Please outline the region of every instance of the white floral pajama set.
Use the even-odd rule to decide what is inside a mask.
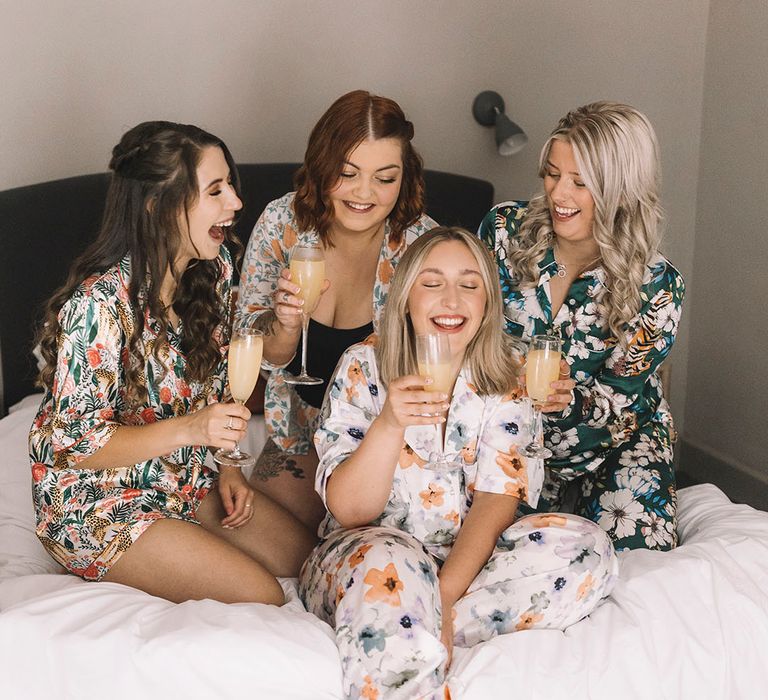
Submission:
[[[677,332],[685,289],[682,275],[660,254],[647,266],[641,290],[641,309],[627,329],[627,346],[622,348],[608,327],[594,298],[605,288],[605,273],[600,265],[583,273],[573,284],[554,319],[551,306],[550,281],[558,269],[551,247],[539,264],[540,278],[535,288],[519,289],[506,262],[510,239],[516,237],[527,210],[525,202],[512,201],[495,206],[481,222],[479,235],[496,254],[509,333],[528,342],[534,334],[552,333],[563,339],[563,352],[576,382],[574,402],[562,413],[544,416],[544,441],[554,455],[547,461],[540,510],[549,511],[561,509],[568,483],[577,480],[580,488],[572,511],[598,523],[611,535],[617,550],[643,548],[666,550],[676,547],[676,489],[672,449],[677,435],[657,371],[672,347]]]
[[[424,467],[431,452],[440,451],[437,426],[415,426],[407,428],[386,508],[369,526],[345,530],[328,514],[319,531],[323,540],[306,561],[300,577],[300,594],[308,609],[335,627],[347,698],[446,698],[445,649],[440,641],[441,605],[437,577],[472,503],[474,490],[516,497],[535,506],[544,477],[542,461],[521,457],[516,449],[529,440],[525,406],[512,396],[480,397],[464,370],[457,379],[445,428],[444,454],[463,461],[463,469],[442,474]],[[520,518],[502,534],[491,557],[454,608],[454,645],[469,647],[500,634],[534,628],[564,628],[589,614],[612,589],[617,572],[617,561],[612,544],[604,531],[588,520],[573,515],[541,514]],[[386,400],[371,343],[351,347],[342,357],[324,405],[321,426],[314,439],[320,459],[315,486],[325,502],[327,479],[357,448]]]

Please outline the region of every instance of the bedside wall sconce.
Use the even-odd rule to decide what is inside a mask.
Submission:
[[[498,93],[493,91],[484,91],[477,95],[473,102],[472,111],[475,120],[483,126],[495,126],[495,138],[499,154],[503,156],[513,155],[522,149],[528,141],[528,137],[520,127],[506,116],[504,101]]]

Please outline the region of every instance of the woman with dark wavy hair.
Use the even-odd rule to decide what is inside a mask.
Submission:
[[[238,318],[257,323],[265,331],[264,366],[271,370],[265,393],[265,415],[269,438],[250,482],[292,512],[314,531],[325,511],[312,486],[318,458],[311,441],[327,384],[343,351],[371,334],[379,322],[395,265],[409,244],[436,223],[424,214],[423,162],[412,146],[413,126],[395,101],[358,89],[337,99],[319,120],[310,135],[303,164],[295,176],[296,190],[270,203],[256,224],[247,248],[239,287]],[[326,264],[327,286],[314,310],[310,309],[308,372],[323,379],[322,385],[294,388],[285,383],[286,373],[298,374],[297,347],[300,339],[302,306],[287,269],[294,245],[318,241],[323,245]]]
[[[177,602],[207,598],[228,602],[283,603],[283,592],[275,576],[295,576],[312,542],[297,521],[262,494],[254,493],[237,467],[222,467],[218,475],[205,464],[208,447],[231,447],[244,436],[250,412],[226,399],[226,349],[229,341],[232,262],[224,242],[233,240],[230,231],[241,205],[237,172],[231,154],[220,139],[194,126],[159,121],[142,123],[127,132],[112,152],[112,176],[98,239],[74,262],[66,283],[50,300],[39,339],[45,363],[39,378],[46,393],[29,435],[38,537],[52,557],[71,572],[87,580],[119,582]]]

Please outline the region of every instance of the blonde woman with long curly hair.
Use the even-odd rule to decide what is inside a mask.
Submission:
[[[446,698],[452,646],[471,647],[494,636],[531,628],[563,629],[590,613],[611,590],[618,566],[610,538],[594,522],[572,515],[536,515],[516,519],[519,504],[536,505],[543,478],[542,460],[521,458],[517,448],[530,440],[516,376],[517,356],[503,330],[502,304],[495,262],[481,240],[462,229],[439,227],[418,238],[405,252],[394,274],[377,342],[354,345],[343,354],[326,396],[315,442],[320,459],[315,484],[329,512],[320,529],[323,540],[302,567],[299,592],[308,609],[335,627],[342,664],[345,698]],[[419,374],[415,354],[416,336],[431,333],[447,337],[450,345],[450,391],[433,391]],[[431,462],[434,451],[450,455],[454,470],[444,472]]]
[[[495,251],[500,273],[508,332],[526,341],[540,333],[558,334],[576,386],[571,403],[563,411],[556,385],[545,408],[545,442],[554,455],[547,463],[542,507],[548,511],[562,508],[569,482],[579,481],[572,511],[595,521],[611,535],[617,548],[671,549],[677,545],[673,446],[676,434],[657,371],[675,341],[685,287],[681,275],[659,251],[661,226],[659,149],[654,130],[647,117],[629,105],[600,101],[573,110],[560,120],[541,150],[539,172],[544,190],[529,202],[512,201],[495,206],[481,223],[479,235]]]

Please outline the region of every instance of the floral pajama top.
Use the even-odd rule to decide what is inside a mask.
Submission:
[[[518,447],[530,440],[526,426],[526,409],[516,396],[481,397],[476,392],[467,371],[463,370],[457,378],[445,427],[444,453],[448,456],[460,456],[466,464],[462,470],[443,474],[424,468],[431,452],[440,452],[437,428],[433,425],[408,427],[394,476],[390,497],[384,511],[371,525],[390,526],[414,535],[434,557],[445,560],[469,510],[474,490],[515,496],[532,506],[536,506],[543,479],[543,464],[541,460],[527,459],[517,454]],[[320,459],[316,475],[316,489],[326,503],[326,485],[333,471],[356,450],[371,424],[384,406],[387,392],[380,381],[373,346],[367,343],[353,346],[343,355],[324,403],[321,425],[315,436],[315,444]],[[341,527],[329,513],[319,528],[320,537],[325,537]]]
[[[295,193],[289,193],[267,205],[255,226],[249,241],[243,262],[238,294],[237,312],[238,322],[252,323],[263,313],[273,308],[273,296],[281,271],[290,264],[291,248],[297,244],[310,243],[319,241],[316,231],[299,231],[296,226],[293,205]],[[283,451],[293,454],[306,454],[311,446],[319,415],[319,410],[303,401],[290,384],[285,383],[286,370],[263,361],[262,367],[270,371],[265,393],[265,422],[270,437]],[[406,229],[399,245],[391,241],[389,223],[385,222],[385,231],[373,291],[373,316],[374,330],[378,327],[395,267],[408,245],[420,235],[438,225],[429,217],[423,214],[417,222]]]
[[[59,314],[58,360],[52,390],[46,393],[31,428],[29,443],[38,537],[51,555],[71,572],[91,580],[99,580],[122,553],[156,519],[165,517],[194,520],[196,507],[214,483],[215,473],[204,464],[208,449],[201,445],[186,446],[173,453],[124,468],[99,470],[79,469],[77,464],[105,445],[119,425],[143,425],[185,414],[222,399],[226,384],[226,354],[224,327],[216,331],[222,358],[214,374],[204,383],[188,382],[180,333],[168,328],[169,347],[157,361],[151,352],[160,329],[157,321],[147,315],[143,337],[148,358],[144,369],[148,398],[138,406],[127,397],[124,384],[128,340],[134,328],[128,293],[132,262],[128,256],[101,276],[86,279],[63,306]],[[232,262],[224,246],[217,261],[220,270],[217,291],[226,309],[230,309]]]
[[[516,236],[526,212],[526,202],[514,201],[497,205],[484,218],[477,233],[495,253],[499,268],[508,332],[528,342],[534,334],[553,333],[563,338],[563,352],[576,382],[575,400],[561,415],[545,417],[545,441],[555,454],[546,464],[565,479],[596,470],[605,459],[632,439],[641,428],[652,424],[662,439],[671,464],[671,446],[675,438],[674,423],[656,371],[672,347],[678,328],[685,288],[682,276],[663,256],[658,255],[647,267],[641,291],[642,307],[627,331],[628,347],[623,350],[607,328],[594,299],[604,285],[604,271],[600,267],[584,272],[572,285],[556,317],[552,317],[549,283],[558,270],[551,247],[539,264],[540,278],[536,288],[518,289],[505,262],[510,239]]]

